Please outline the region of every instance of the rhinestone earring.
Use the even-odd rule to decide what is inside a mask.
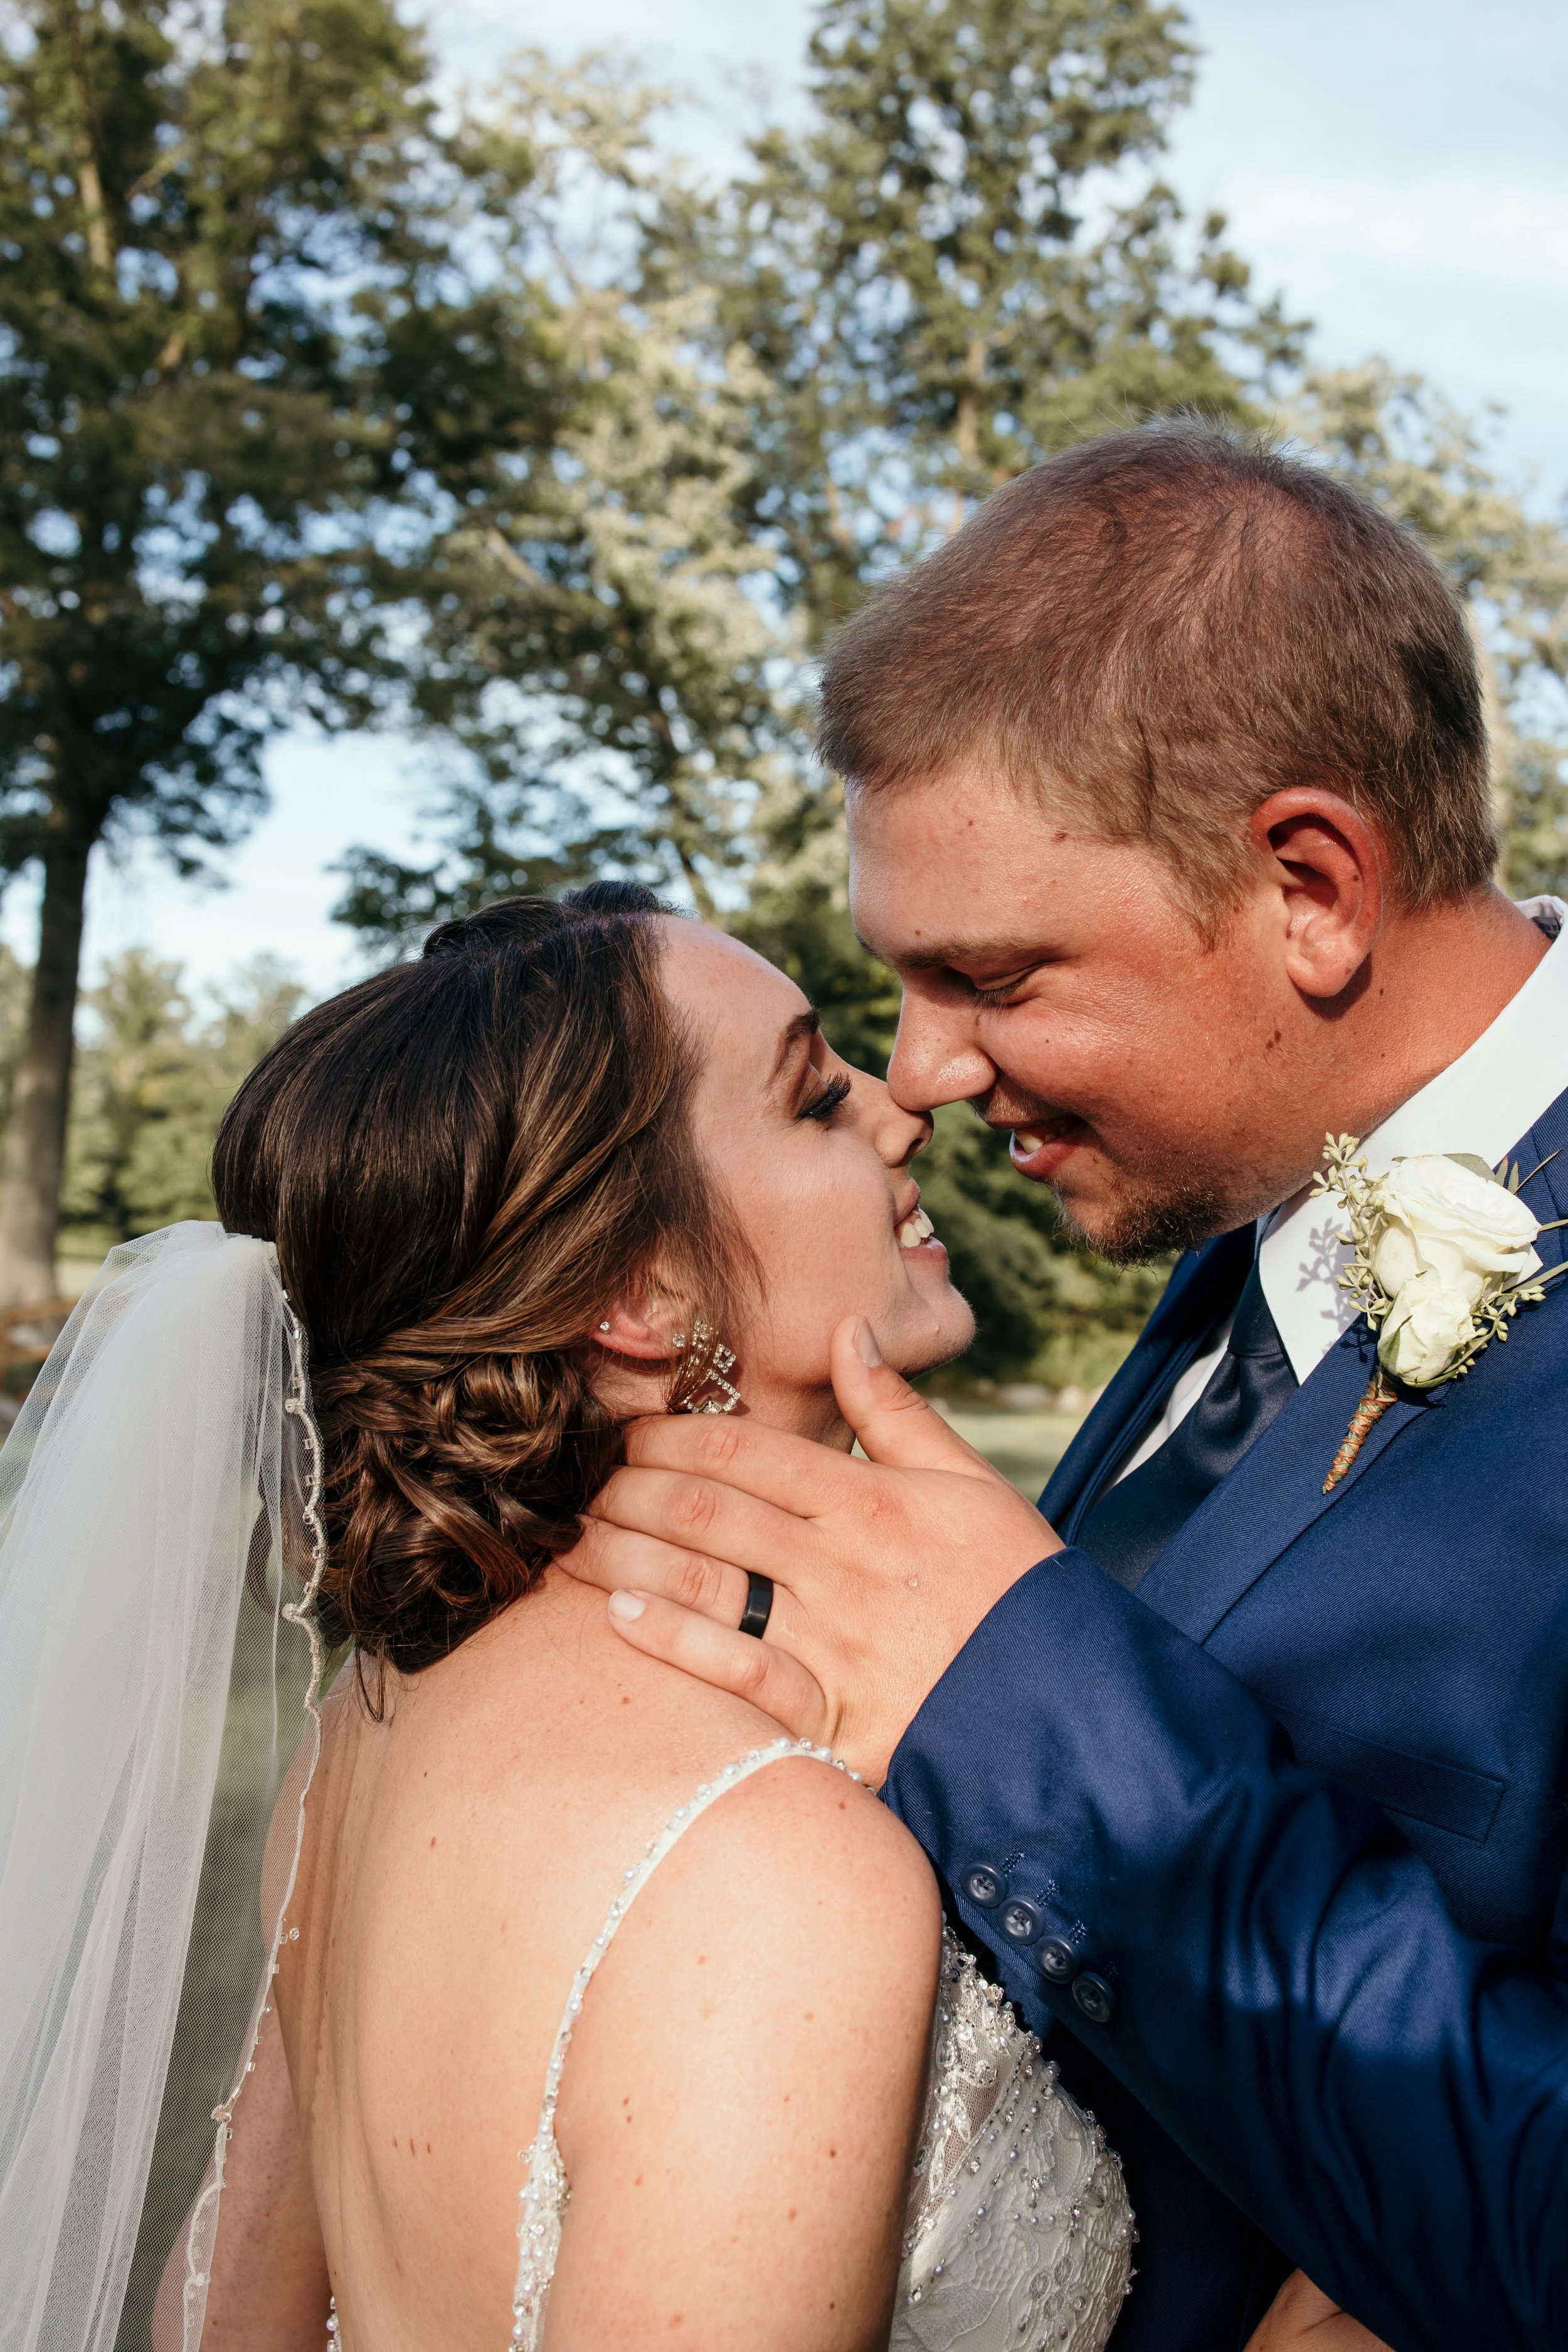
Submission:
[[[598,1328],[600,1331],[606,1332],[610,1331],[611,1328],[611,1322],[607,1319],[604,1319],[599,1323]]]
[[[708,1324],[699,1318],[694,1323],[689,1342],[690,1352],[668,1409],[673,1412],[730,1413],[743,1402],[740,1391],[727,1377],[736,1362],[735,1352],[724,1345]],[[679,1354],[685,1354],[689,1347],[688,1335],[679,1331],[672,1336],[672,1349]],[[721,1395],[703,1395],[707,1390],[716,1390]]]

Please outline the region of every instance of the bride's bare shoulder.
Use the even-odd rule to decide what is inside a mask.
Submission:
[[[626,1869],[695,1794],[749,1756],[781,1745],[779,1727],[748,1705],[630,1650],[604,1622],[603,1596],[574,1584],[562,1595],[532,1597],[437,1667],[392,1690],[381,1723],[371,1722],[350,1679],[340,1685],[325,1723],[324,1813],[343,1822],[357,1866],[374,1859],[381,1902],[402,1901],[405,1868],[423,1887],[437,1855],[445,1858],[440,1919],[455,1946],[491,1934],[514,1889],[549,1882],[552,1902],[530,1920],[528,1944],[547,1981],[566,1977],[586,1948]],[[931,1870],[908,1831],[848,1774],[795,1753],[729,1782],[652,1875],[617,1941],[617,1978],[646,1964],[658,1973],[706,1966],[694,1946],[721,1916],[734,1963],[785,1980],[816,1938],[832,1937],[844,1970],[878,1976],[881,2000],[926,2003],[941,1930]]]
[[[709,1806],[647,1882],[611,1946],[578,2021],[554,2123],[574,2199],[552,2295],[552,2320],[566,2342],[665,2341],[668,2327],[757,2344],[884,2342],[926,2067],[942,1923],[934,1876],[912,1838],[875,1797],[843,1773],[798,1752],[758,1769]]]

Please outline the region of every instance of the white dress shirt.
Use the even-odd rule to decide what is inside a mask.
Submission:
[[[1384,1174],[1397,1158],[1451,1152],[1469,1152],[1496,1166],[1568,1087],[1568,905],[1552,897],[1521,901],[1521,912],[1559,927],[1546,954],[1493,1022],[1469,1047],[1362,1140],[1361,1151],[1373,1175]],[[1349,1257],[1340,1240],[1345,1213],[1332,1198],[1299,1197],[1258,1221],[1258,1262],[1263,1292],[1299,1382],[1304,1382],[1360,1312],[1337,1280]],[[1163,1413],[1119,1473],[1123,1477],[1158,1449],[1191,1411],[1225,1352],[1233,1318],[1227,1318],[1204,1354],[1176,1381]]]

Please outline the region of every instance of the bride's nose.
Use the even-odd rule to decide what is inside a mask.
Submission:
[[[879,1157],[889,1170],[904,1167],[927,1147],[934,1129],[931,1117],[904,1111],[894,1100],[884,1080],[873,1080],[874,1096],[870,1109],[870,1135]]]

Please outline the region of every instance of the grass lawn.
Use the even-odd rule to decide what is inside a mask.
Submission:
[[[1050,1410],[1017,1411],[950,1405],[943,1402],[939,1408],[956,1432],[983,1454],[1032,1500],[1036,1501],[1080,1424],[1084,1415]]]

